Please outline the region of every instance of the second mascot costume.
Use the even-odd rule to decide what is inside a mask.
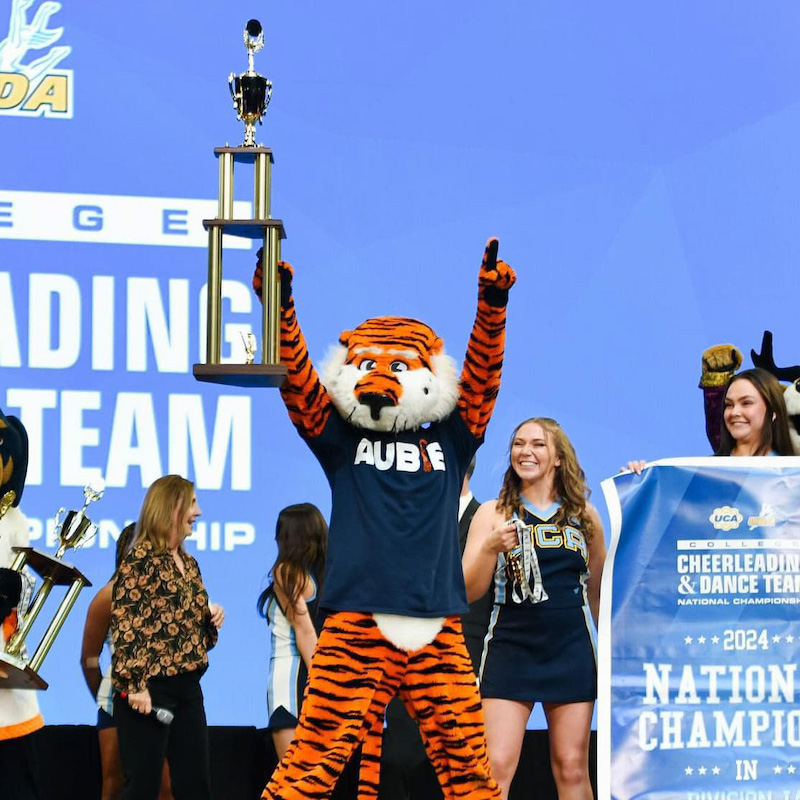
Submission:
[[[11,503],[0,518],[0,651],[16,628],[21,595],[25,595],[19,574],[7,569],[15,554],[12,548],[29,546],[29,528],[27,519],[18,508],[25,482],[28,458],[28,441],[25,429],[20,420],[12,416],[6,417],[0,409],[0,509]],[[27,800],[38,797],[36,763],[32,734],[44,726],[43,720],[39,712],[36,691],[2,688],[3,680],[0,675],[0,797]]]
[[[445,798],[499,798],[499,788],[490,776],[480,699],[470,658],[462,636],[459,616],[467,610],[457,531],[458,498],[467,466],[483,439],[499,389],[504,350],[507,295],[516,278],[511,267],[497,259],[498,241],[489,240],[478,275],[478,305],[460,380],[452,359],[445,355],[442,340],[425,323],[398,317],[376,317],[343,334],[320,380],[312,363],[295,314],[289,265],[281,264],[281,361],[289,371],[281,393],[294,425],[323,467],[333,494],[324,592],[319,606],[331,612],[319,637],[295,739],[262,795],[277,800],[302,800],[327,796],[354,750],[363,742],[359,798],[377,798],[384,710],[390,699],[398,693],[417,722]],[[254,288],[261,295],[261,266],[254,277]]]

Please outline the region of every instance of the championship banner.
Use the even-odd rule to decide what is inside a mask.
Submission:
[[[796,800],[800,797],[800,680],[800,457],[668,459],[648,464],[641,476],[629,472],[602,482],[611,522],[611,543],[603,577],[600,620],[598,732],[598,795],[603,800]]]

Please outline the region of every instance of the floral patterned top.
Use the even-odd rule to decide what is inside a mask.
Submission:
[[[217,643],[217,630],[211,622],[207,596],[196,560],[183,550],[181,554],[184,564],[185,578],[181,573],[170,552],[156,552],[151,542],[142,542],[135,545],[122,560],[114,582],[111,611],[111,641],[113,649],[113,682],[116,690],[130,694],[146,690],[149,678],[170,676],[206,668],[208,664],[207,651]]]

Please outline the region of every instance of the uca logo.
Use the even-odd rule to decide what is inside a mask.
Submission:
[[[73,118],[72,94],[73,70],[57,69],[57,65],[71,53],[72,48],[64,45],[54,46],[63,34],[63,27],[49,28],[50,18],[61,9],[62,3],[46,0],[36,9],[31,22],[27,21],[28,12],[35,0],[11,0],[11,9],[7,36],[0,41],[0,114],[25,117]]]
[[[714,528],[718,530],[729,531],[738,528],[744,518],[737,508],[728,506],[722,506],[714,509],[709,518]]]

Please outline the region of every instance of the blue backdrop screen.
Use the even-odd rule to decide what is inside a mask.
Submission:
[[[226,606],[227,621],[204,683],[211,724],[264,724],[268,633],[254,606],[275,555],[273,522],[286,504],[309,500],[330,511],[324,475],[290,424],[277,392],[195,383],[190,367],[204,358],[206,236],[200,220],[216,215],[217,167],[212,148],[243,140],[226,88],[227,75],[247,68],[241,30],[251,16],[263,22],[267,43],[255,66],[276,85],[259,141],[274,149],[272,213],[287,226],[283,256],[294,264],[297,311],[316,362],[342,331],[375,314],[403,314],[430,322],[460,361],[474,316],[477,272],[485,240],[492,234],[520,277],[511,297],[503,388],[472,485],[480,500],[496,496],[504,469],[508,436],[516,422],[538,413],[556,417],[572,438],[593,487],[628,459],[706,454],[698,367],[703,348],[724,341],[757,348],[764,328],[773,329],[778,361],[800,362],[796,333],[797,175],[800,126],[796,3],[778,2],[769,8],[719,2],[677,6],[575,2],[349,3],[308,9],[289,4],[185,2],[135,4],[0,0],[0,407],[23,418],[31,439],[31,460],[22,508],[31,520],[33,545],[52,551],[55,510],[81,507],[86,480],[102,474],[110,488],[90,512],[100,528],[95,541],[69,558],[95,583],[84,592],[41,671],[51,687],[40,699],[49,724],[89,722],[95,714],[77,663],[86,605],[113,570],[113,546],[120,529],[137,515],[147,485],[166,471],[194,479],[203,515],[189,547],[197,555],[212,599]],[[223,353],[242,361],[241,333],[259,330],[260,309],[249,288],[255,249],[240,239],[225,249]],[[237,216],[248,217],[253,179],[236,169]]]

